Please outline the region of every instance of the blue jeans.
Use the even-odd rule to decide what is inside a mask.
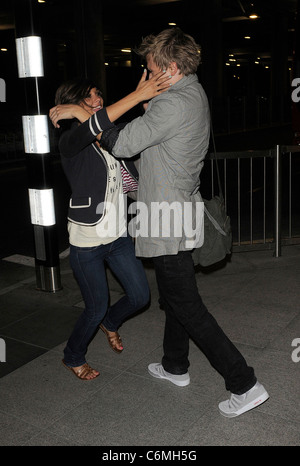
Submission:
[[[135,255],[134,246],[131,238],[126,236],[106,245],[85,248],[70,246],[70,263],[80,288],[85,305],[85,309],[78,320],[64,350],[64,360],[66,364],[73,367],[80,366],[86,362],[85,357],[89,343],[96,332],[101,321],[108,331],[116,331],[125,319],[148,304],[150,296],[148,283],[142,263]],[[122,285],[126,294],[114,304],[108,308],[109,298],[109,293],[105,268],[106,263]]]
[[[188,355],[190,337],[197,344],[206,356],[213,367],[223,376],[227,390],[237,394],[242,394],[254,386],[256,382],[253,368],[249,367],[241,354],[221,329],[215,319],[208,311],[199,294],[197,285],[192,257],[188,250],[177,254],[153,258],[161,304],[166,314],[166,319],[163,345],[164,353],[162,360],[162,365],[166,371],[175,374],[183,374],[187,372],[189,365]]]

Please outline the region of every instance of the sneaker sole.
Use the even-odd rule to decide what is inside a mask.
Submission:
[[[172,380],[167,377],[166,377],[159,375],[156,374],[152,372],[148,369],[148,373],[152,376],[158,379],[161,379],[166,380],[176,385],[176,386],[183,387],[189,385],[190,381],[191,380],[183,381],[176,381]]]
[[[236,417],[246,412],[259,406],[263,403],[268,400],[269,396],[267,392],[265,392],[260,396],[255,399],[241,409],[236,412],[232,413],[228,413],[224,412],[219,408],[220,413],[225,417],[232,418],[232,417]]]

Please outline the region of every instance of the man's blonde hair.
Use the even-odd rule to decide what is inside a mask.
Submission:
[[[182,32],[178,27],[164,30],[156,36],[152,35],[145,37],[136,52],[144,59],[146,60],[148,55],[151,55],[156,65],[162,70],[167,68],[171,62],[176,62],[179,69],[183,75],[187,75],[195,73],[201,61],[200,52],[200,47],[191,36]]]

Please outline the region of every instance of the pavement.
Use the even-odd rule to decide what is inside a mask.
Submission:
[[[198,269],[197,278],[200,293],[209,310],[255,370],[258,379],[269,392],[270,398],[262,405],[232,420],[221,416],[218,410],[218,403],[228,398],[222,377],[212,368],[199,348],[191,340],[190,349],[190,385],[182,388],[149,376],[147,369],[148,363],[161,361],[164,324],[164,313],[158,306],[158,295],[153,269],[150,263],[144,263],[151,290],[151,303],[148,308],[124,323],[120,329],[125,349],[122,354],[116,354],[110,349],[103,333],[98,332],[89,347],[87,358],[89,364],[100,371],[100,376],[92,381],[81,381],[62,366],[63,348],[77,318],[83,309],[81,294],[70,269],[67,254],[61,258],[60,271],[63,289],[55,293],[36,290],[34,259],[11,256],[0,261],[0,348],[2,355],[0,366],[0,446],[67,446],[128,447],[192,449],[204,446],[298,446],[300,442],[300,398],[299,394],[300,370],[300,245],[282,247],[282,257],[274,258],[271,250],[234,253],[227,265],[209,272]],[[120,297],[123,291],[108,270],[108,278],[112,302]]]

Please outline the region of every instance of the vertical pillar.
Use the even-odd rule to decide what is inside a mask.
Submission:
[[[75,17],[76,39],[76,48],[78,52],[77,56],[78,64],[78,69],[81,75],[89,78],[99,84],[104,95],[104,101],[106,98],[106,81],[104,59],[104,45],[102,19],[102,0],[91,0],[87,1],[83,0],[76,0],[75,5],[76,16]]]
[[[224,96],[223,79],[224,60],[222,38],[222,0],[205,0],[198,3],[201,10],[199,14],[201,36],[200,40],[202,61],[201,70],[201,81],[204,87],[211,105],[212,115],[215,129],[223,126],[224,108],[222,100]]]
[[[281,150],[281,146],[277,145],[275,150],[274,167],[274,173],[275,177],[274,182],[274,190],[275,194],[274,199],[275,204],[274,207],[274,213],[275,221],[274,230],[275,244],[274,257],[280,257],[281,255],[281,212],[282,190],[282,170],[281,161],[282,155]]]
[[[271,62],[271,115],[273,123],[283,123],[285,120],[285,102],[289,102],[288,67],[288,20],[287,15],[281,12],[279,2],[274,0],[272,26],[272,39]]]
[[[298,0],[297,4],[296,21],[296,29],[294,37],[295,37],[293,49],[293,67],[292,78],[295,79],[300,78],[300,0]],[[296,101],[292,100],[292,124],[294,135],[293,140],[294,144],[300,145],[300,101]],[[292,92],[294,89],[292,86]],[[297,96],[299,93],[297,90]]]
[[[39,97],[39,78],[44,77],[42,49],[42,41],[40,36],[35,35],[34,6],[32,0],[15,0],[15,7],[16,46],[19,78],[23,81],[26,101],[26,114],[22,116],[23,132],[28,178],[28,189],[31,219],[33,227],[35,251],[35,264],[37,289],[51,292],[55,292],[61,289],[59,258],[52,180],[48,126],[48,116],[41,113]]]

